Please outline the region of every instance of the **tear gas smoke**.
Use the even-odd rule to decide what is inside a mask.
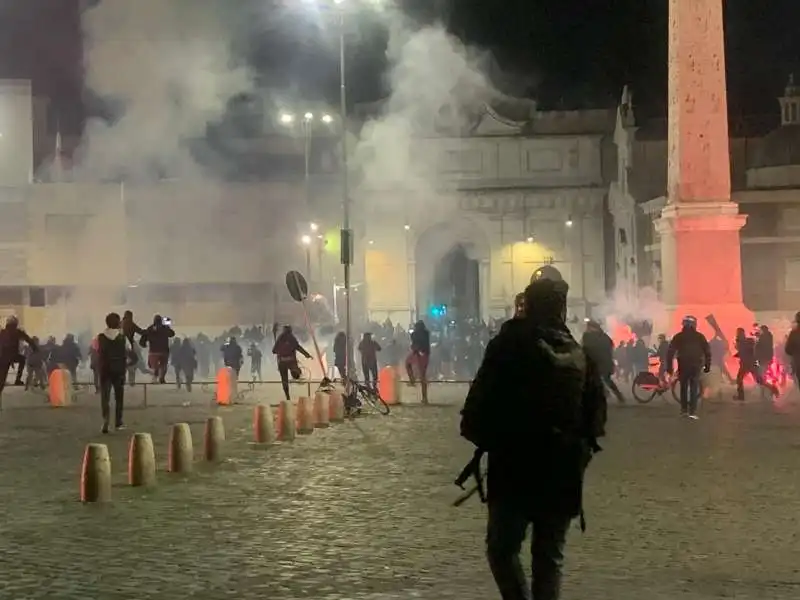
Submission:
[[[267,320],[273,294],[267,291],[255,298],[234,297],[231,284],[275,281],[291,260],[296,260],[293,227],[280,226],[298,219],[296,203],[286,201],[295,192],[288,184],[228,184],[215,180],[215,165],[195,161],[191,146],[206,136],[208,124],[221,120],[232,97],[254,91],[253,74],[241,58],[242,41],[251,35],[246,6],[234,11],[227,0],[102,0],[82,13],[86,86],[112,109],[110,119],[92,118],[87,124],[71,177],[85,185],[80,192],[63,189],[59,194],[82,196],[92,215],[71,248],[71,268],[76,286],[70,299],[64,302],[63,323],[51,333],[88,328],[99,329],[106,311],[118,308],[124,293],[129,297],[125,306],[134,309],[145,324],[158,309],[169,310],[179,328],[183,325],[172,307],[198,300],[206,303],[188,331],[202,327],[209,332],[238,323],[246,325]],[[189,296],[173,300],[145,298],[134,291],[150,285],[205,283],[226,287],[225,296],[214,301]],[[102,292],[102,285],[117,277],[105,277],[113,254],[128,254],[121,262],[128,278],[120,287]],[[252,304],[244,316],[235,309]],[[125,180],[124,187],[110,182]]]
[[[102,0],[97,6],[85,11],[83,18],[86,82],[88,88],[119,107],[120,113],[110,124],[97,118],[88,121],[81,153],[81,173],[92,180],[106,180],[125,175],[129,179],[152,180],[155,168],[178,178],[200,175],[187,147],[188,141],[205,136],[206,126],[224,113],[228,100],[235,95],[252,90],[251,72],[230,53],[237,33],[228,3],[223,0]]]
[[[593,311],[601,321],[605,319],[605,325],[608,333],[616,343],[629,340],[639,335],[653,338],[660,333],[672,333],[653,330],[653,325],[662,322],[667,312],[666,307],[658,297],[657,291],[649,286],[638,290],[635,297],[628,297],[620,292],[616,292]],[[648,329],[652,332],[647,334]]]
[[[489,54],[466,46],[440,26],[418,26],[394,12],[387,17],[389,36],[387,51],[389,70],[386,78],[391,94],[382,104],[380,114],[363,124],[352,160],[362,177],[355,194],[361,197],[373,219],[386,218],[397,228],[397,223],[410,223],[416,235],[436,222],[447,223],[455,236],[467,246],[487,247],[484,233],[474,224],[457,212],[461,193],[453,165],[443,165],[443,149],[449,147],[441,138],[458,138],[469,134],[482,115],[486,105],[501,96],[485,75]],[[433,283],[435,266],[452,247],[452,236],[447,235],[450,242],[423,249],[408,248],[410,252],[425,255],[425,261],[417,261],[416,286],[418,300],[427,297]],[[435,242],[436,236],[424,236]]]

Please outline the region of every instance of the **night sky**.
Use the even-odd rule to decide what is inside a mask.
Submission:
[[[405,0],[406,10],[421,22],[439,18],[464,41],[492,51],[499,67],[493,75],[496,85],[508,93],[537,97],[543,106],[572,108],[613,104],[623,84],[632,83],[639,116],[662,115],[666,112],[666,54],[667,0],[439,0]],[[50,96],[66,127],[79,132],[84,111],[78,0],[0,0],[0,76],[33,78],[35,93]],[[775,100],[791,71],[800,69],[800,36],[796,35],[800,16],[800,0],[728,0],[726,11],[730,107],[733,114],[760,114],[777,111]],[[269,51],[251,53],[256,66],[276,85],[287,85],[319,97],[336,98],[335,61],[328,50],[314,46],[313,24],[299,23],[264,42]],[[350,75],[352,101],[369,101],[381,96],[382,37],[375,34],[360,46]],[[304,68],[304,62],[315,65],[313,69]]]

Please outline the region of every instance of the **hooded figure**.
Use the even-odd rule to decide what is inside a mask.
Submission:
[[[422,404],[428,404],[427,390],[428,386],[427,373],[430,357],[430,333],[422,320],[419,320],[414,326],[410,335],[411,347],[405,363],[409,385],[414,386],[416,382],[416,376],[418,375],[421,385]]]
[[[593,453],[600,449],[596,440],[604,434],[606,408],[605,393],[598,369],[590,357],[572,336],[565,322],[568,285],[562,281],[539,279],[529,285],[525,292],[524,316],[506,321],[497,336],[489,342],[481,365],[470,388],[462,413],[461,434],[477,446],[478,451],[488,452],[488,509],[487,554],[492,573],[503,598],[557,599],[559,595],[565,538],[572,519],[582,515],[583,473]],[[528,585],[519,562],[519,555],[528,527],[532,524],[532,582]]]
[[[283,329],[282,333],[278,336],[272,350],[277,359],[279,373],[286,400],[290,400],[289,383],[289,373],[294,379],[298,379],[303,375],[297,360],[297,352],[309,359],[313,357],[301,346],[294,334],[291,327],[287,325]]]

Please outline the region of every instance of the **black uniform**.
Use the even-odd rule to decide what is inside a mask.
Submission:
[[[606,412],[605,392],[596,365],[572,337],[564,322],[566,303],[566,283],[537,280],[526,291],[525,317],[508,320],[489,343],[464,405],[461,426],[462,435],[488,454],[488,497],[487,554],[493,575],[504,600],[531,598],[518,557],[528,526],[532,524],[532,599],[537,600],[556,600],[559,596],[565,538],[571,520],[582,514],[582,492],[584,471],[604,431]]]
[[[711,353],[709,344],[705,336],[692,327],[685,327],[670,340],[667,356],[667,370],[670,375],[673,371],[673,362],[677,354],[681,410],[682,414],[695,415],[700,394],[700,379],[702,371],[709,372],[711,363]]]

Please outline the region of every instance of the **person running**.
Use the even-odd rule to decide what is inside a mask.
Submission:
[[[35,352],[40,348],[24,330],[19,327],[19,319],[15,316],[9,316],[6,321],[6,325],[0,332],[0,396],[5,386],[8,374],[12,366],[18,362],[20,351],[20,346],[22,342],[27,343]]]
[[[289,381],[289,373],[295,380],[300,379],[302,373],[297,358],[297,352],[311,360],[311,355],[302,347],[293,332],[291,326],[286,325],[277,337],[271,353],[276,355],[279,373],[286,401],[290,400]]]

